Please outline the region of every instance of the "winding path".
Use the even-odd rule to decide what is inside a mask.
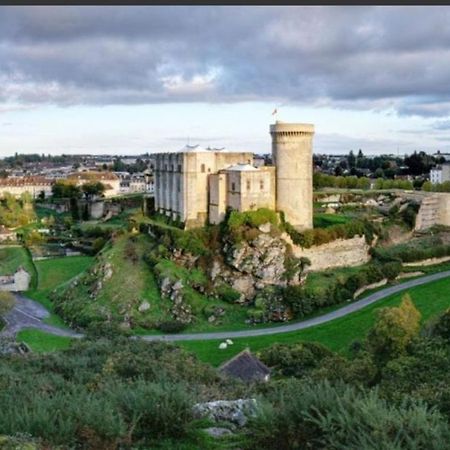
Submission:
[[[78,338],[84,337],[83,335],[74,331],[47,324],[43,320],[51,315],[46,308],[39,303],[20,294],[15,294],[16,303],[14,308],[4,317],[6,324],[5,328],[0,332],[0,336],[14,337],[20,330],[28,328],[34,328],[54,335]]]
[[[450,270],[428,275],[380,290],[360,300],[351,303],[336,310],[323,315],[302,321],[268,328],[249,329],[238,331],[158,335],[150,335],[140,336],[143,340],[152,341],[158,340],[173,341],[206,340],[263,336],[296,331],[319,325],[350,314],[387,297],[407,289],[450,277]],[[43,319],[49,316],[48,312],[41,304],[16,293],[17,304],[6,317],[7,325],[0,335],[14,336],[19,330],[27,328],[35,328],[54,335],[80,338],[84,336],[72,330],[61,328],[43,323]]]

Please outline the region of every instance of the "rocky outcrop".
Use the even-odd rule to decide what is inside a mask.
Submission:
[[[161,280],[161,296],[164,298],[170,299],[172,303],[171,312],[173,319],[181,323],[186,324],[191,323],[193,316],[191,307],[184,299],[183,290],[184,286],[182,280],[173,280],[168,277],[166,277]]]
[[[253,299],[257,292],[268,286],[285,286],[288,281],[285,276],[286,270],[287,246],[285,241],[279,237],[270,235],[271,229],[270,224],[265,224],[259,227],[259,233],[254,239],[236,244],[232,243],[226,243],[223,248],[224,258],[215,260],[210,270],[210,278],[216,287],[224,284],[228,285],[241,294],[240,302]],[[296,273],[291,274],[291,280],[292,284],[298,284],[301,280],[300,276],[301,268],[299,267]]]
[[[255,399],[238,399],[229,401],[221,400],[203,403],[198,403],[193,406],[193,413],[195,418],[207,418],[215,423],[228,422],[240,427],[245,426],[249,418],[255,416],[257,411],[257,403]]]

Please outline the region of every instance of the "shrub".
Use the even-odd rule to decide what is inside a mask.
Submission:
[[[169,333],[177,333],[184,330],[186,328],[187,324],[184,323],[179,321],[173,320],[171,321],[166,321],[159,323],[158,327],[162,332]]]
[[[216,290],[217,293],[223,301],[225,301],[229,303],[234,303],[240,299],[241,295],[241,294],[230,286],[225,284],[221,284]]]
[[[399,405],[391,406],[381,399],[377,390],[362,390],[339,383],[334,386],[328,382],[308,383],[289,379],[271,392],[266,403],[261,407],[257,418],[250,423],[250,430],[252,438],[252,448],[290,450],[309,448],[320,449],[404,449],[421,448],[435,450],[446,448],[450,434],[447,424],[438,412],[430,409],[424,404],[408,399]]]
[[[263,362],[281,374],[287,376],[301,377],[305,375],[312,369],[319,366],[324,358],[333,356],[332,352],[324,346],[318,343],[310,342],[301,342],[288,345],[284,344],[274,344],[262,351],[260,357]]]

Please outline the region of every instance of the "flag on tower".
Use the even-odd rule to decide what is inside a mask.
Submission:
[[[277,112],[277,108],[275,108],[272,113],[272,115],[273,115],[277,114],[278,110]]]

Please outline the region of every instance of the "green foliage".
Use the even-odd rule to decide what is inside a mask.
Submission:
[[[405,294],[399,307],[385,308],[378,311],[376,322],[367,337],[367,347],[379,363],[383,363],[387,360],[404,353],[414,337],[418,334],[421,316],[419,311],[415,307],[409,295]]]
[[[158,329],[164,333],[178,333],[186,329],[187,325],[187,324],[184,323],[176,320],[171,320],[173,321],[164,321],[158,324]]]
[[[263,224],[270,223],[275,230],[278,226],[278,216],[276,212],[267,208],[261,208],[254,211],[240,212],[233,210],[229,210],[222,227],[225,231],[224,232],[233,242],[237,243],[243,240],[251,240],[257,237],[259,233],[257,228]]]
[[[4,193],[0,201],[0,224],[11,228],[28,225],[30,223],[36,220],[36,216],[31,198],[28,193],[24,193],[18,198],[8,193]]]
[[[282,227],[290,236],[294,244],[298,245],[304,248],[309,248],[314,245],[316,246],[325,244],[333,241],[337,239],[349,239],[359,235],[360,236],[366,236],[366,240],[369,244],[375,235],[379,232],[377,225],[367,220],[361,220],[357,219],[343,223],[338,223],[322,228],[309,229],[301,232],[297,231],[293,226],[284,220],[284,215],[281,215]]]
[[[217,295],[223,300],[228,303],[232,304],[239,300],[241,295],[240,294],[240,293],[227,284],[224,284],[219,286],[216,290]]]
[[[152,448],[161,439],[170,438],[176,440],[185,438],[193,420],[192,413],[193,395],[202,388],[221,392],[218,378],[212,369],[198,362],[189,354],[173,345],[160,342],[148,343],[126,339],[104,340],[75,342],[69,350],[43,356],[35,355],[28,358],[3,358],[0,362],[0,429],[6,435],[27,434],[34,439],[40,439],[44,448],[77,448],[114,450],[124,448]]]
[[[79,187],[74,184],[74,183],[62,180],[58,180],[53,184],[52,189],[52,194],[54,198],[66,198],[75,199],[81,197],[81,191]]]
[[[428,331],[431,336],[440,338],[444,340],[450,344],[450,307],[445,312],[436,319],[430,323]]]
[[[105,190],[106,189],[104,184],[100,182],[87,182],[82,185],[81,189],[83,193],[87,199],[90,199],[97,196],[102,196]]]
[[[260,357],[263,362],[280,374],[287,376],[302,377],[312,369],[320,366],[324,359],[333,355],[331,351],[322,345],[314,342],[300,342],[292,345],[280,344],[275,344],[265,349],[260,353]]]
[[[422,403],[410,399],[397,406],[391,405],[381,398],[376,390],[361,391],[353,387],[341,384],[334,386],[327,382],[307,383],[296,380],[290,380],[281,384],[269,394],[267,403],[251,426],[253,438],[252,448],[290,450],[309,448],[320,449],[351,449],[355,450],[366,449],[381,450],[423,448],[436,450],[446,448],[450,434],[447,424],[439,413],[430,409]]]
[[[443,243],[442,239],[438,236],[428,236],[418,239],[414,239],[406,243],[396,245],[386,248],[377,247],[372,249],[371,251],[374,258],[380,261],[390,261],[413,262],[431,258],[438,258],[450,255],[450,245]]]

